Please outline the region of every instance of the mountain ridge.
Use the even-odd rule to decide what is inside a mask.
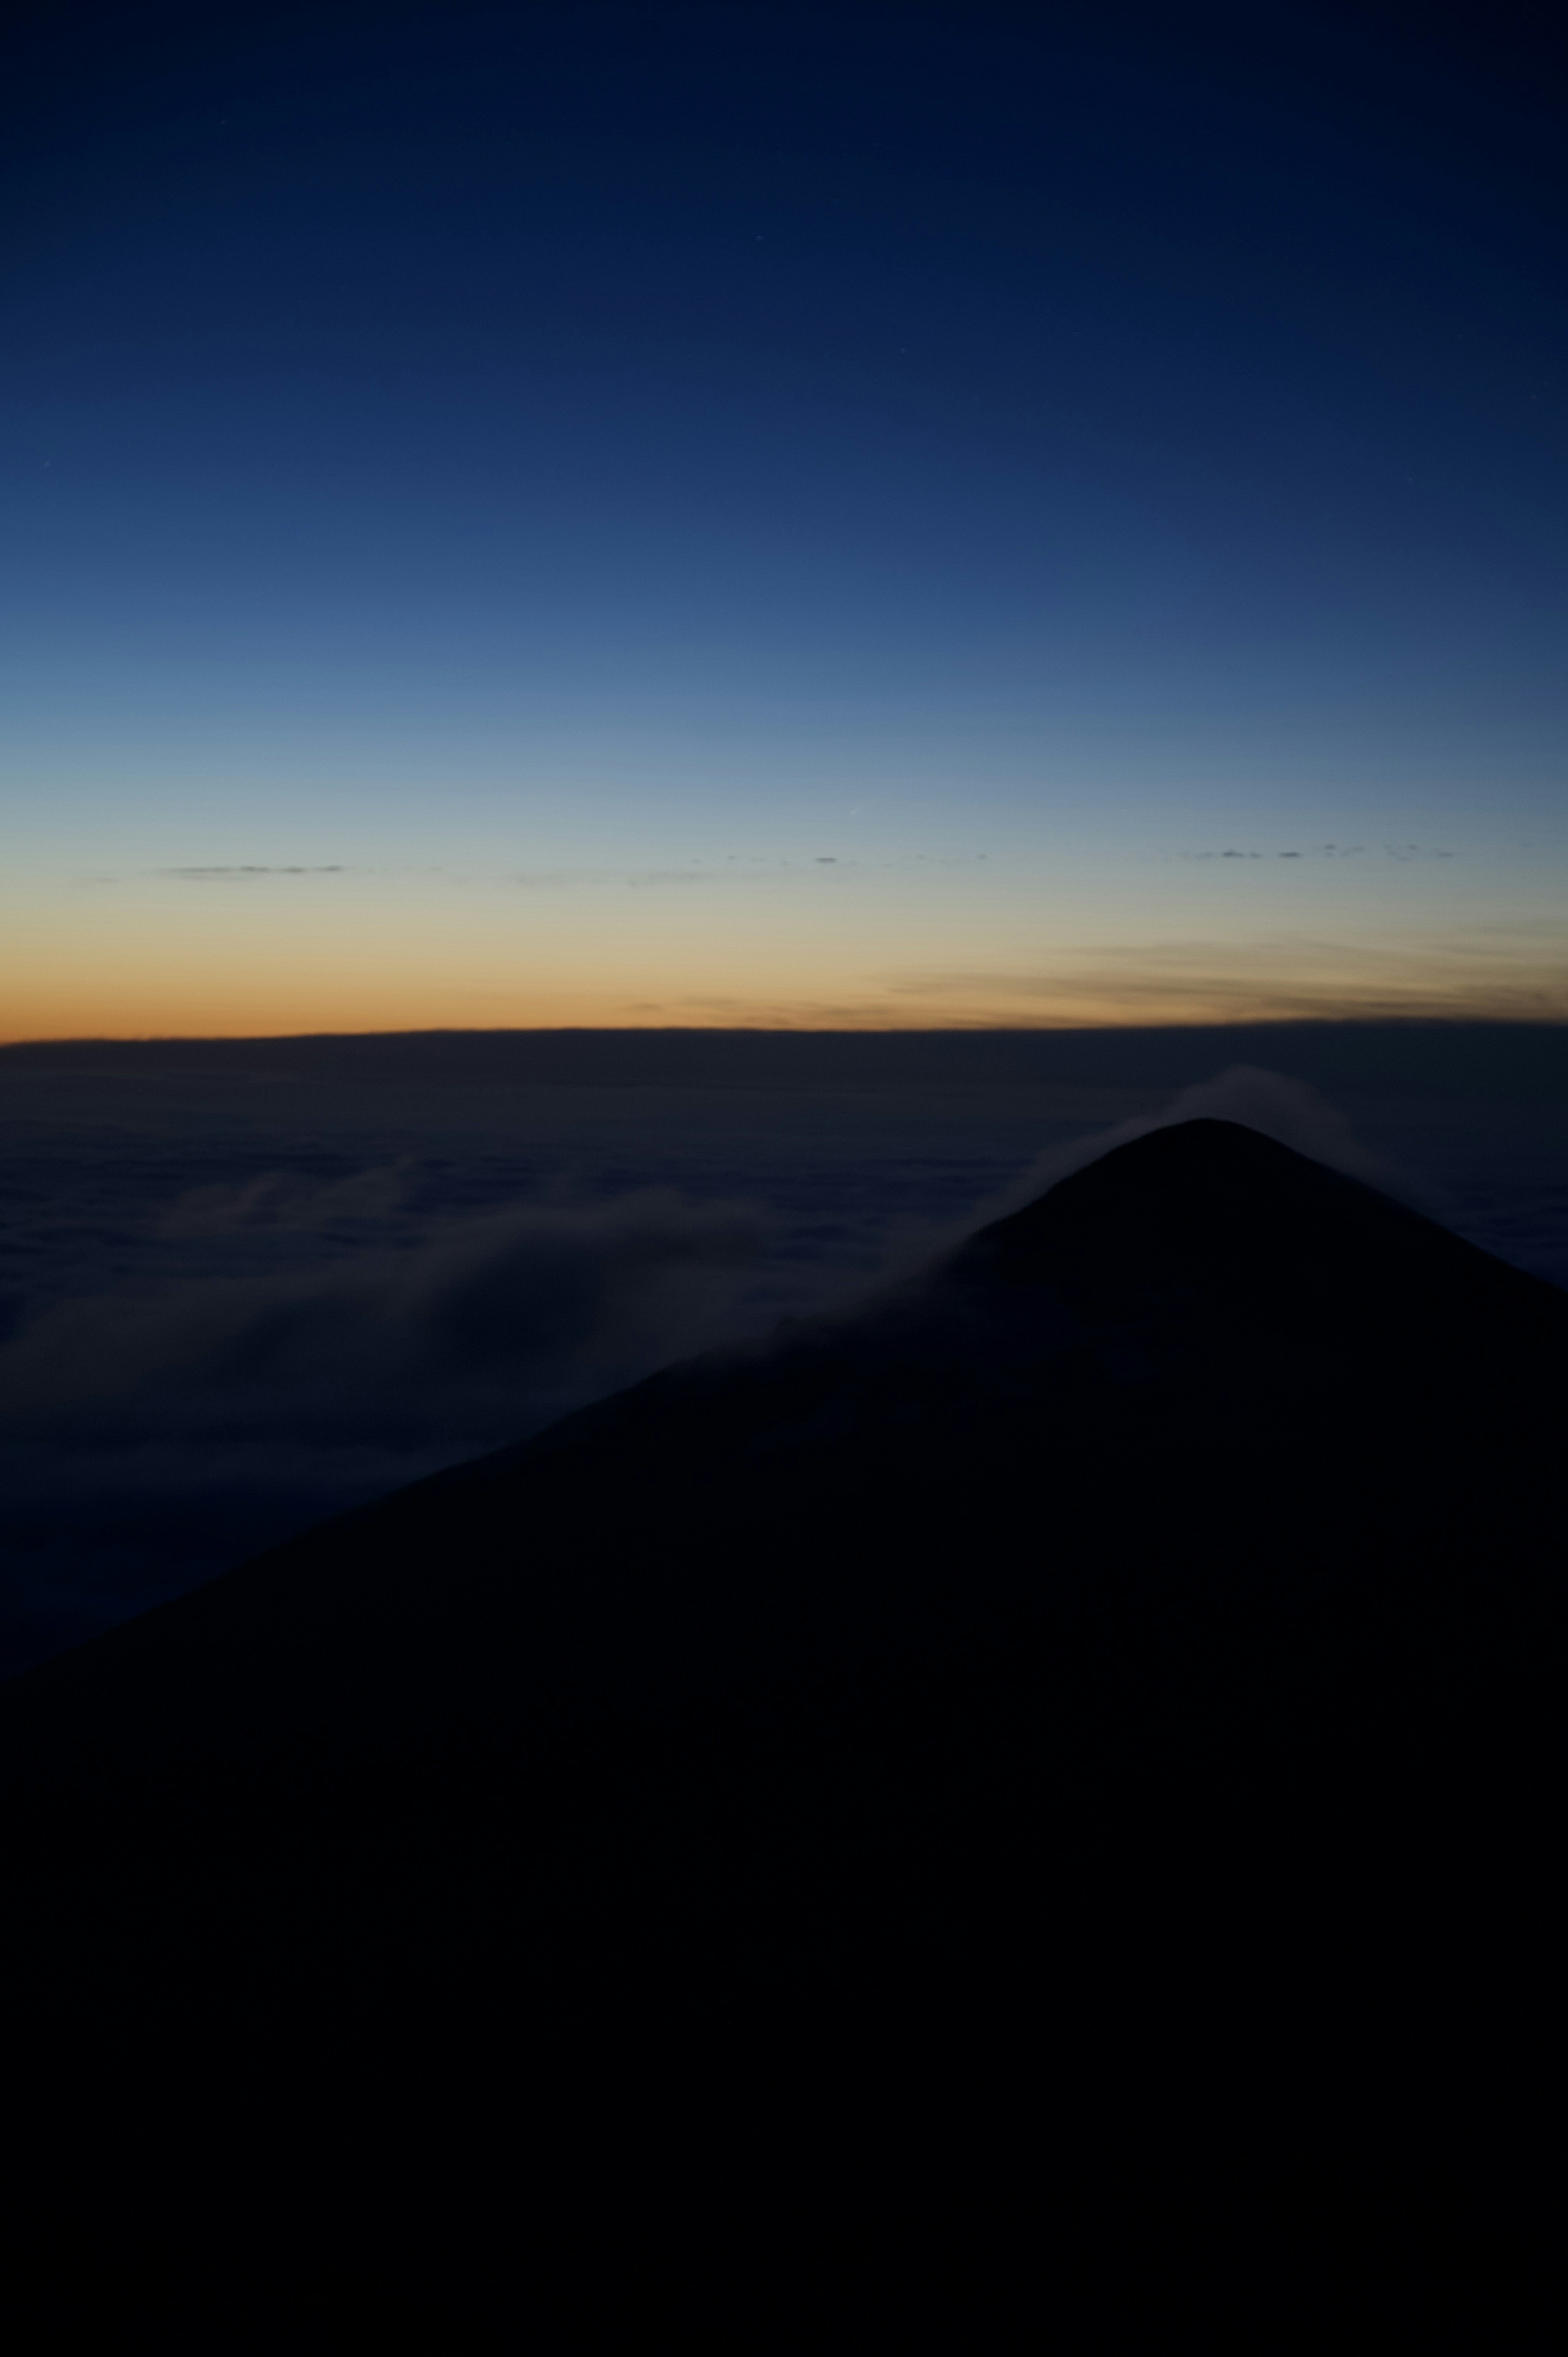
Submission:
[[[820,2300],[889,2299],[942,2253],[963,2315],[1019,2283],[1013,2110],[1024,2088],[1053,2121],[1037,2174],[1087,2251],[1183,2233],[1217,2266],[1213,2217],[1232,2212],[1302,2273],[1303,2183],[1427,2266],[1439,2304],[1455,2299],[1453,2250],[1533,2281],[1523,2115],[1552,1975],[1536,1856],[1550,1837],[1563,1546],[1556,1463],[1568,1401],[1568,1300],[1365,1187],[1234,1125],[1204,1121],[1135,1139],[857,1311],[671,1370],[523,1443],[346,1516],[11,1684],[0,1701],[19,1889],[31,1893],[35,2006],[91,2061],[82,2098],[117,2151],[161,2102],[195,2149],[220,2151],[255,2213],[229,2220],[180,2161],[176,2225],[137,2218],[169,2274],[259,2266],[284,2316],[305,2281],[392,2282],[449,2334],[452,2257],[489,2201],[480,2155],[494,2087],[526,2105],[516,2176],[542,2222],[524,2239],[541,2276],[707,2314],[736,2249],[770,2281],[789,2247]],[[1177,2127],[1195,2107],[1230,2158],[1197,2173]],[[671,2158],[656,2123],[691,2115],[716,2158]],[[246,2156],[281,2144],[299,2183],[264,2190]],[[87,2218],[110,2199],[80,2156],[59,2164]],[[1360,2246],[1345,2225],[1315,2248],[1337,2282]],[[590,2127],[601,2116],[638,2160],[630,2180]],[[288,2122],[331,2122],[317,2157]],[[396,2088],[377,2061],[399,2023]],[[1134,2161],[1107,2122],[1136,2120]]]
[[[775,1340],[710,1353],[568,1417],[538,1437],[432,1478],[274,1550],[267,1557],[15,1682],[10,1695],[66,1692],[84,1670],[230,1609],[266,1609],[265,1591],[306,1564],[329,1580],[333,1557],[370,1546],[401,1517],[475,1516],[482,1492],[533,1478],[547,1483],[562,1458],[618,1447],[645,1459],[650,1448],[789,1458],[843,1445],[852,1430],[880,1440],[939,1414],[966,1428],[1048,1394],[1066,1410],[1070,1386],[1138,1405],[1139,1391],[1203,1374],[1221,1426],[1262,1372],[1289,1386],[1288,1413],[1343,1342],[1346,1286],[1354,1286],[1363,1330],[1376,1318],[1415,1323],[1384,1335],[1380,1354],[1412,1383],[1424,1352],[1452,1337],[1458,1303],[1468,1319],[1466,1347],[1484,1359],[1503,1347],[1553,1357],[1568,1321],[1568,1299],[1371,1189],[1233,1124],[1204,1120],[1150,1134],[1063,1180],[1035,1202],[986,1227],[929,1271],[860,1308],[813,1320]],[[1281,1223],[1309,1205],[1309,1243],[1283,1272]],[[1338,1383],[1356,1392],[1369,1372],[1338,1366]],[[1359,1351],[1380,1357],[1377,1329],[1358,1334]],[[1483,1316],[1498,1321],[1498,1337],[1477,1326]],[[1450,1350],[1441,1382],[1454,1382]],[[1323,1303],[1326,1277],[1340,1287]]]

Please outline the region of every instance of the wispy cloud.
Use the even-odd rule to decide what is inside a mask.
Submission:
[[[1403,844],[1385,843],[1374,848],[1363,844],[1328,843],[1299,848],[1284,848],[1266,851],[1254,847],[1182,849],[1165,856],[1186,861],[1204,862],[1216,860],[1258,862],[1273,858],[1344,860],[1369,856],[1380,856],[1402,861],[1427,858],[1445,860],[1456,856],[1450,849],[1413,843]]]
[[[179,864],[126,873],[107,869],[77,873],[70,881],[77,887],[133,887],[145,884],[149,878],[195,884],[244,884],[264,879],[333,877],[369,872],[345,864],[256,863]]]
[[[1120,1146],[1162,1128],[1202,1118],[1236,1122],[1272,1137],[1302,1154],[1433,1211],[1439,1209],[1437,1191],[1361,1144],[1346,1117],[1306,1083],[1262,1068],[1239,1064],[1226,1069],[1210,1080],[1178,1091],[1161,1110],[1133,1117],[1057,1146],[1043,1155],[1004,1196],[1005,1209],[1022,1205],[1063,1178]]]
[[[913,854],[888,859],[866,859],[844,854],[808,854],[794,858],[733,855],[670,867],[526,869],[510,872],[501,880],[527,889],[564,889],[576,888],[642,888],[672,885],[744,883],[787,877],[812,877],[824,869],[834,870],[835,877],[883,874],[902,870],[965,867],[986,863],[988,854]]]
[[[161,876],[188,882],[242,882],[263,877],[339,875],[350,872],[346,866],[339,864],[315,866],[248,863],[244,864],[174,866],[154,871]]]
[[[1412,1017],[1562,1021],[1568,1018],[1568,958],[1532,931],[1515,938],[1477,937],[1390,947],[1315,939],[1222,943],[1204,939],[1080,949],[1033,970],[946,969],[890,974],[883,985],[890,996],[984,1010],[963,1020],[1074,1022],[1196,1022],[1294,1019],[1366,1020]]]

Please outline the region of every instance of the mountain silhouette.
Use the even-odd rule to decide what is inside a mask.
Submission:
[[[1097,2314],[1096,2334],[1197,2327],[1226,2344],[1316,2348],[1348,2317],[1529,2336],[1550,2202],[1533,2152],[1555,1964],[1543,1879],[1560,1749],[1561,1435],[1568,1426],[1568,1299],[1362,1185],[1233,1124],[1201,1120],[1123,1146],[861,1309],[672,1369],[539,1437],[338,1519],[11,1684],[2,1717],[32,2093],[27,2248],[38,2315],[95,2301],[117,2327],[242,2348],[308,2328],[335,2348],[414,2320],[418,2345],[488,2348],[492,2330],[595,2337],[618,2319],[739,2345],[880,2329],[908,2299],[990,2341]]]

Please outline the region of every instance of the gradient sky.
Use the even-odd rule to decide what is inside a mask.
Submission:
[[[1496,9],[1456,34],[1418,9],[570,6],[352,8],[51,11],[9,74],[3,133],[0,1037],[598,1023],[1088,1023],[1340,1012],[1568,1015],[1562,59]]]

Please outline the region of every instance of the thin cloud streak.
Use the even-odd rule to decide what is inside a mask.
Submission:
[[[319,866],[247,864],[168,866],[154,871],[157,875],[187,882],[206,883],[245,882],[263,877],[338,876],[352,872],[347,866],[337,864]]]
[[[983,1001],[986,1009],[961,1020],[1081,1023],[1220,1023],[1259,1020],[1385,1020],[1403,1017],[1546,1021],[1568,1020],[1568,956],[1532,926],[1488,929],[1481,939],[1392,949],[1321,940],[1266,941],[1234,947],[1203,940],[1078,950],[1055,967],[1031,971],[949,969],[889,976],[884,985],[891,997],[947,1003],[943,1020]],[[1043,1001],[1051,1003],[1051,1016],[1030,1015]]]

